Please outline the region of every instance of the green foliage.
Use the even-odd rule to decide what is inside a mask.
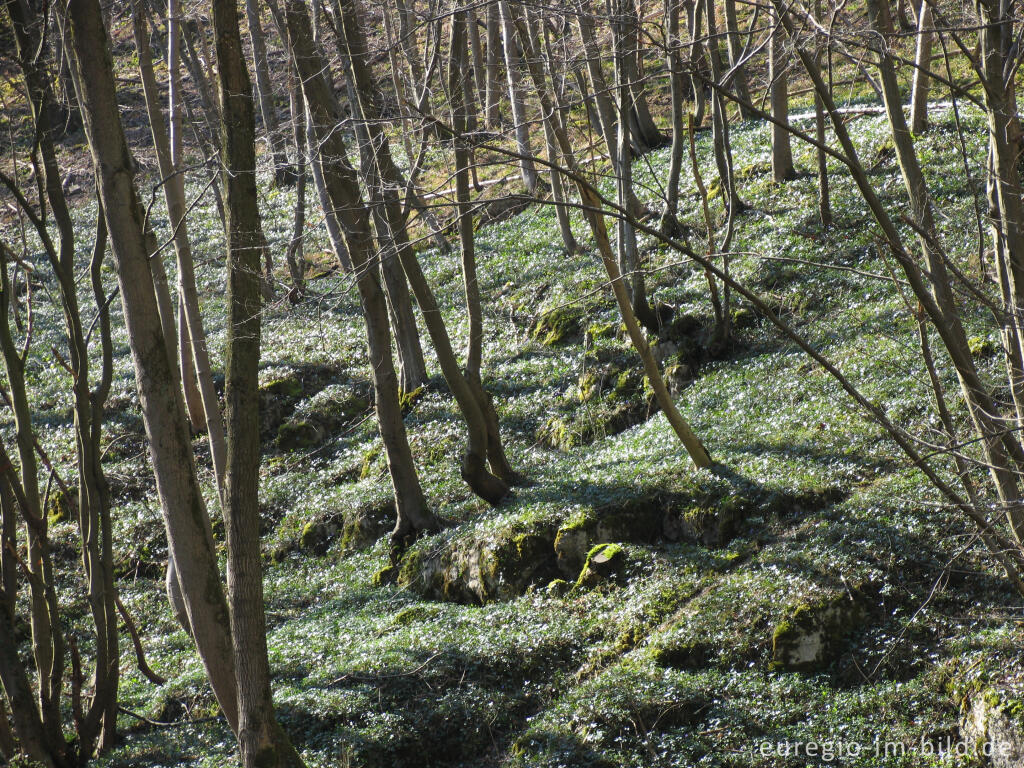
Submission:
[[[428,500],[447,525],[394,562],[385,537],[393,522],[385,457],[373,418],[359,300],[344,276],[319,268],[310,282],[331,301],[265,307],[261,415],[266,455],[261,486],[264,549],[277,555],[265,573],[269,650],[281,720],[311,768],[339,765],[686,766],[769,767],[751,749],[763,740],[880,739],[918,745],[924,736],[956,731],[963,697],[1004,687],[1019,670],[1024,631],[1012,618],[1019,601],[977,547],[964,552],[952,572],[946,564],[964,546],[963,526],[830,381],[744,303],[732,305],[737,344],[712,356],[705,341],[711,315],[704,273],[641,234],[652,298],[676,307],[671,326],[661,336],[677,346],[663,361],[680,407],[727,473],[694,472],[664,418],[648,407],[645,383],[593,253],[562,255],[552,208],[534,207],[477,232],[486,325],[484,385],[493,393],[512,463],[535,480],[496,510],[469,495],[457,469],[465,433],[450,394],[432,386],[405,397],[405,422]],[[865,207],[837,163],[831,163],[836,224],[824,231],[814,221],[815,179],[805,176],[779,187],[769,180],[767,128],[744,123],[732,133],[748,213],[737,217],[730,271],[759,292],[907,429],[922,435],[933,429],[927,380],[913,353],[916,322],[891,284],[866,276],[888,273]],[[222,721],[190,722],[218,711],[193,646],[168,613],[161,573],[165,549],[158,500],[148,474],[121,311],[114,301],[116,357],[105,462],[112,481],[121,595],[140,628],[150,663],[170,681],[157,689],[124,663],[123,706],[176,721],[176,727],[154,729],[122,716],[123,740],[97,766],[226,765],[235,762],[234,739]],[[878,584],[880,609],[869,603],[813,674],[773,669],[773,634],[807,612],[866,583]],[[963,182],[956,136],[942,120],[917,142],[933,192],[947,215],[939,220],[951,255],[966,272],[976,247],[973,200]],[[206,199],[189,219],[215,365],[222,361],[225,332],[220,223]],[[34,399],[51,404],[41,438],[51,457],[74,455],[67,414],[66,378],[46,352],[34,351],[26,371]],[[462,287],[454,260],[426,247],[419,255],[458,350],[465,345]],[[964,318],[983,376],[998,372],[998,331],[982,312]],[[288,242],[294,191],[281,190],[264,212],[272,248]],[[624,569],[595,588],[571,589],[595,555],[622,553]],[[667,169],[667,151],[636,164],[637,192],[649,206]],[[884,121],[868,115],[850,121],[858,149],[868,158],[888,139]],[[59,310],[39,301],[33,350],[61,347]],[[887,206],[903,205],[893,163],[883,158],[876,172]],[[984,121],[966,109],[968,153],[983,160]],[[917,768],[929,762],[917,754],[901,761],[849,760],[848,768]],[[314,227],[304,245],[311,262],[327,264],[324,232]],[[705,248],[700,212],[682,208],[695,249]],[[211,468],[200,437],[197,454],[209,500],[214,498]],[[81,606],[81,584],[59,584],[62,602]],[[700,134],[697,149],[702,168],[713,169],[709,135]],[[82,232],[92,232],[94,206],[74,211]],[[813,152],[794,143],[798,168],[813,168]],[[939,357],[939,375],[951,383],[955,376]],[[693,183],[684,177],[682,200],[693,199]],[[156,219],[158,239],[167,237],[167,221]],[[721,200],[712,195],[713,214],[722,219]],[[61,538],[62,557],[78,556]],[[947,576],[956,584],[931,592]]]

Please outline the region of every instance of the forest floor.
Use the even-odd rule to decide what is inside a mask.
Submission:
[[[425,491],[446,528],[414,545],[395,570],[388,570],[389,484],[372,412],[362,321],[352,280],[334,271],[320,226],[308,233],[312,295],[296,307],[282,301],[266,308],[262,367],[264,448],[262,492],[269,648],[279,717],[310,766],[780,766],[809,764],[806,755],[779,756],[783,745],[830,744],[847,767],[952,765],[928,754],[958,735],[965,693],[1021,678],[1024,616],[1020,601],[976,543],[966,522],[947,509],[881,431],[857,413],[836,385],[744,302],[733,305],[737,338],[724,350],[708,345],[711,311],[704,274],[680,255],[641,237],[653,300],[675,308],[659,350],[671,370],[679,405],[720,466],[695,472],[663,416],[653,411],[582,220],[573,220],[586,255],[565,256],[551,207],[535,204],[519,216],[479,229],[478,251],[485,315],[485,384],[494,397],[512,463],[534,482],[496,509],[474,498],[459,477],[462,424],[424,341],[434,379],[408,401],[406,423]],[[901,425],[920,434],[932,429],[930,394],[917,352],[916,320],[889,278],[893,265],[876,247],[870,216],[840,166],[831,164],[835,223],[824,231],[818,223],[814,154],[794,143],[799,178],[781,185],[771,182],[767,131],[741,124],[733,132],[736,170],[749,211],[738,217],[731,269],[828,355]],[[217,710],[192,644],[170,614],[163,591],[164,537],[123,329],[117,335],[117,374],[109,408],[105,462],[115,494],[116,553],[122,598],[139,625],[150,664],[169,680],[157,687],[137,673],[131,647],[123,649],[123,740],[98,766],[231,765],[236,744]],[[983,181],[965,176],[951,111],[939,112],[919,145],[950,251],[976,270],[979,228],[974,199]],[[48,349],[60,345],[60,317],[40,301],[30,378],[45,443],[57,461],[73,458],[66,381]],[[214,359],[221,360],[224,341],[223,238],[214,210],[201,207],[189,221]],[[882,117],[863,114],[849,124],[888,203],[902,207],[902,188]],[[460,349],[464,335],[459,257],[425,249],[420,256]],[[266,233],[282,272],[293,198],[262,181]],[[999,377],[998,334],[988,317],[976,316],[968,329],[984,372]],[[638,192],[655,209],[667,168],[667,149],[637,162]],[[821,643],[813,659],[798,664],[785,647],[810,620]],[[700,213],[685,171],[683,217],[693,247],[704,249]],[[983,168],[983,121],[966,113],[967,153]],[[73,524],[53,515],[60,556],[75,558]],[[76,210],[86,251],[95,214],[84,196]],[[84,610],[77,584],[61,585],[73,616]],[[206,486],[211,483],[206,442],[194,442]],[[708,136],[700,135],[701,168],[713,168]]]

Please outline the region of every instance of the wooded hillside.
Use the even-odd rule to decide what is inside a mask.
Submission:
[[[0,74],[0,764],[16,766],[511,766],[1024,766],[1024,229],[1017,88],[1024,17],[1009,3],[668,0],[443,3],[436,0],[1,0]]]

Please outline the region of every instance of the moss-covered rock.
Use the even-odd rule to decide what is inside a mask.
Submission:
[[[836,595],[796,606],[775,626],[772,637],[772,668],[800,672],[819,672],[837,658],[847,642],[851,633],[865,617],[867,598],[874,590],[869,585]]]
[[[557,345],[568,341],[580,333],[583,312],[580,308],[572,306],[561,306],[544,313],[536,321],[531,331],[531,337],[546,346]]]
[[[593,346],[596,341],[608,339],[614,339],[617,334],[617,329],[615,324],[611,323],[591,323],[586,330],[585,336],[589,345]]]
[[[292,417],[280,425],[277,434],[277,445],[280,450],[305,450],[321,444],[340,428],[363,416],[369,408],[369,401],[362,388],[343,385],[330,385],[296,407]]]
[[[588,445],[600,439],[618,434],[645,421],[655,410],[642,403],[630,402],[622,402],[612,399],[607,399],[592,403],[588,403],[571,413],[564,415],[552,416],[536,430],[536,439],[540,444],[557,450],[568,451],[581,446]]]
[[[353,511],[345,516],[340,539],[340,546],[343,551],[351,551],[369,548],[386,535],[394,528],[396,513],[393,501],[389,501],[380,504],[363,506]]]
[[[301,551],[317,555],[321,555],[325,553],[336,539],[344,521],[344,516],[340,514],[334,514],[324,519],[310,520],[304,525],[298,540],[298,547]]]
[[[554,544],[557,564],[560,572],[567,576],[576,576],[584,565],[588,553],[595,545],[613,542],[650,543],[661,537],[664,513],[663,498],[658,494],[644,494],[618,504],[606,506],[590,513],[577,515],[562,525],[557,532]]]
[[[265,441],[276,439],[281,426],[292,414],[301,400],[312,398],[332,382],[345,377],[339,369],[327,366],[311,364],[291,367],[274,367],[268,375],[265,370],[260,378],[265,378],[259,389],[259,399],[261,439]]]
[[[419,547],[409,551],[402,559],[398,582],[429,598],[469,604],[478,604],[511,599],[524,593],[529,587],[546,583],[557,574],[553,544],[555,532],[551,525],[536,524],[524,526],[519,525],[491,534],[452,541],[445,547],[429,551]]]
[[[1024,702],[1019,691],[1016,696],[1007,691],[989,687],[975,694],[969,698],[961,725],[961,732],[965,742],[973,748],[974,756],[994,768],[1018,768],[1024,764]]]
[[[59,489],[50,494],[45,511],[50,525],[56,524],[74,519],[77,514],[77,496],[70,490]]]
[[[301,450],[315,447],[325,438],[325,432],[321,425],[314,422],[303,420],[285,422],[279,427],[277,435],[277,445],[280,450],[284,451]]]
[[[585,563],[573,587],[573,591],[580,591],[593,588],[607,582],[615,580],[623,575],[627,563],[626,553],[622,545],[617,543],[598,544],[588,552]]]

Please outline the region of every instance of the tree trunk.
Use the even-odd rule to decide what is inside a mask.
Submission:
[[[723,4],[729,55],[730,68],[733,73],[729,82],[733,87],[736,94],[741,100],[739,108],[741,118],[745,120],[755,117],[743,103],[750,103],[750,94],[745,64],[741,60],[743,56],[744,48],[740,35],[736,6],[736,0],[724,0]]]
[[[916,136],[924,133],[928,127],[928,103],[930,84],[931,53],[933,36],[931,7],[928,0],[921,0],[918,24],[913,81],[911,91],[911,108],[910,129]]]
[[[261,311],[260,258],[266,248],[259,214],[256,182],[254,105],[251,83],[241,45],[237,0],[212,0],[222,121],[222,151],[228,222],[227,263],[228,311],[225,388],[227,446],[224,513],[227,548],[227,578],[238,701],[238,740],[243,768],[283,768],[303,765],[300,758],[276,720],[271,691],[264,608],[260,543],[259,484],[260,455],[258,374],[260,351]]]
[[[682,0],[665,0],[666,63],[669,75],[671,106],[672,139],[668,177],[666,181],[666,207],[662,218],[661,229],[672,237],[679,233],[678,213],[679,192],[682,164],[687,145],[685,96],[686,86],[683,71],[683,64],[680,52],[683,43],[680,34],[680,7]]]
[[[489,0],[486,7],[486,72],[485,117],[487,125],[492,128],[499,128],[501,123],[500,106],[501,85],[500,80],[500,63],[502,52],[499,0]]]
[[[289,300],[296,303],[304,297],[306,289],[305,284],[305,270],[306,266],[303,243],[305,222],[307,177],[306,156],[306,111],[300,83],[291,67],[288,74],[290,112],[291,116],[293,145],[296,158],[295,169],[297,178],[295,191],[296,199],[293,215],[293,230],[291,239],[286,250],[286,262],[292,282],[292,289],[289,295]]]
[[[294,167],[288,162],[285,136],[280,127],[274,104],[273,91],[267,58],[266,42],[260,18],[260,10],[257,0],[245,0],[246,17],[252,50],[255,75],[255,90],[258,97],[260,112],[274,164],[274,184],[279,187],[294,185],[297,180]]]
[[[186,202],[183,173],[181,169],[182,149],[180,112],[177,108],[182,98],[178,61],[180,28],[177,16],[177,0],[168,0],[168,58],[169,80],[168,113],[170,117],[170,133],[165,129],[159,106],[159,96],[153,72],[146,31],[140,8],[136,7],[133,15],[139,61],[152,134],[160,173],[164,180],[163,188],[177,259],[179,305],[179,357],[183,379],[190,372],[198,385],[199,403],[190,405],[186,388],[186,404],[193,427],[206,426],[215,478],[219,495],[222,490],[225,460],[225,438],[222,418],[213,379],[195,279],[194,266],[186,217]]]
[[[632,7],[632,0],[615,0],[613,23],[613,56],[615,67],[615,88],[619,116],[617,142],[614,157],[614,163],[618,204],[626,210],[630,210],[630,201],[635,198],[632,186],[632,158],[630,138],[631,133],[630,120],[625,117],[630,114],[635,97],[629,81],[629,68],[627,64],[631,54],[628,48],[631,38],[628,29],[632,23],[626,6]],[[647,299],[645,280],[640,261],[635,230],[625,218],[619,218],[616,228],[617,262],[619,270],[625,278],[625,287],[635,314],[642,324],[653,332],[658,330],[659,322]]]
[[[633,312],[626,289],[613,252],[601,212],[601,200],[593,188],[586,182],[585,177],[575,160],[570,141],[565,130],[557,126],[556,134],[562,154],[577,186],[584,208],[584,213],[601,254],[602,262],[611,283],[620,312],[632,342],[640,357],[658,403],[665,413],[667,419],[697,467],[710,467],[712,461],[704,446],[677,409],[666,387],[655,359]],[[544,113],[554,110],[554,101],[550,96],[543,72],[530,46],[529,33],[522,18],[517,15],[515,25],[524,48],[529,71],[534,82]]]
[[[773,120],[771,134],[771,161],[774,181],[780,182],[793,178],[794,170],[789,132],[785,127],[788,122],[788,74],[786,70],[784,47],[784,31],[775,10],[769,15],[771,26],[769,49],[770,110]]]
[[[537,194],[539,179],[533,159],[533,152],[529,134],[529,126],[526,114],[525,98],[521,84],[521,74],[513,27],[509,19],[508,0],[497,0],[502,21],[504,57],[507,77],[508,91],[512,112],[521,173],[524,185],[529,194]]]
[[[216,695],[231,728],[238,730],[237,699],[228,611],[221,586],[211,528],[197,479],[183,404],[167,351],[170,343],[160,323],[142,206],[132,179],[131,160],[120,119],[108,40],[97,0],[73,0],[68,7],[86,133],[98,173],[98,185],[117,268],[122,303],[157,486],[167,530],[169,551],[178,567],[178,578],[196,643]]]
[[[285,13],[292,55],[302,81],[304,94],[318,146],[314,161],[320,164],[330,203],[340,219],[355,274],[365,318],[370,367],[372,371],[378,420],[395,495],[398,518],[392,540],[400,546],[416,532],[435,528],[437,523],[426,502],[416,471],[401,414],[398,386],[393,363],[386,302],[373,263],[377,256],[371,233],[370,215],[360,193],[357,177],[347,159],[347,149],[342,135],[335,127],[342,122],[341,110],[325,76],[325,64],[314,46],[308,15],[302,0],[287,0]]]

